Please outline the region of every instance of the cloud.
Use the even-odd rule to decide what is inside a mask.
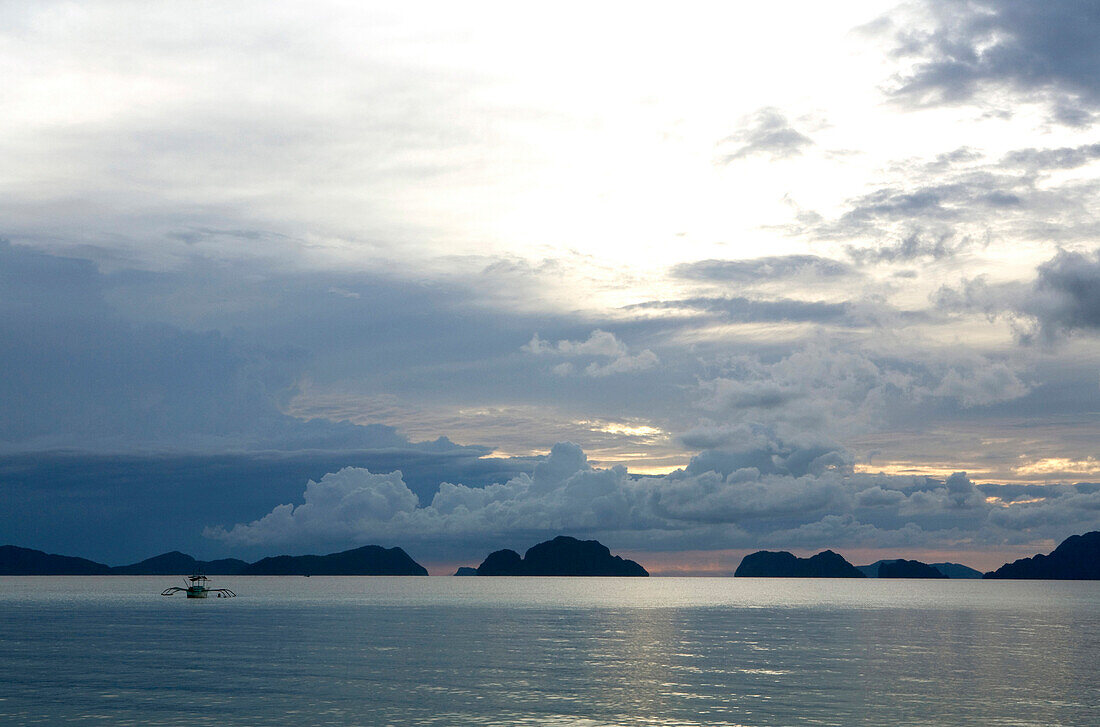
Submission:
[[[622,373],[632,373],[651,369],[659,363],[658,357],[651,351],[647,349],[635,355],[622,355],[605,364],[592,362],[585,369],[586,376],[601,377]]]
[[[933,390],[933,395],[954,398],[964,407],[986,406],[996,403],[1020,398],[1029,392],[1029,388],[1019,377],[1016,371],[1004,363],[996,362],[961,370],[957,368],[951,368],[943,377],[938,387]]]
[[[310,361],[308,350],[283,340],[277,343],[227,334],[215,329],[195,330],[126,315],[126,275],[105,276],[89,261],[46,254],[0,241],[0,370],[0,449],[11,451],[48,449],[209,451],[271,449],[304,450],[420,449],[434,451],[465,449],[443,438],[416,444],[383,423],[363,425],[317,419],[306,421],[284,414]],[[178,281],[142,276],[139,303],[143,315],[158,305],[157,296],[171,296]],[[470,451],[488,453],[482,446]]]
[[[849,303],[830,303],[819,301],[805,301],[786,299],[767,300],[742,297],[695,297],[686,299],[647,301],[626,306],[624,310],[676,310],[681,309],[696,310],[719,315],[740,322],[774,321],[815,322],[844,322],[852,310]]]
[[[920,229],[907,235],[884,259],[904,259],[925,256],[941,256],[952,253],[948,242],[954,228],[946,226],[969,221],[980,215],[1022,206],[1031,184],[1031,179],[994,173],[980,169],[930,177],[921,174],[911,175],[917,181],[905,187],[887,185],[850,201],[848,208],[834,225],[835,231],[847,234],[880,230],[893,223],[910,222],[938,232],[939,239],[932,245],[921,239]]]
[[[1008,167],[1015,166],[1035,171],[1076,169],[1100,158],[1100,144],[1088,144],[1075,147],[1048,148],[1044,149],[1032,148],[1016,150],[1009,153],[1001,160],[1001,165]]]
[[[540,340],[538,334],[534,334],[531,340],[521,348],[528,353],[539,354],[554,352],[569,356],[594,356],[615,358],[627,354],[627,347],[612,333],[596,329],[592,332],[587,340],[581,341],[560,340],[555,345]]]
[[[1052,258],[1038,266],[1035,278],[1029,283],[1009,283],[991,284],[984,278],[965,280],[956,287],[944,286],[933,296],[934,303],[943,310],[958,312],[979,312],[991,318],[1006,317],[1014,322],[1018,337],[1025,342],[1039,340],[1049,344],[1077,334],[1094,334],[1100,330],[1100,248],[1087,253],[1061,250]]]
[[[965,147],[926,160],[904,159],[895,161],[869,191],[846,200],[838,213],[831,216],[806,217],[786,227],[789,232],[816,241],[840,241],[857,269],[878,264],[950,260],[965,254],[1000,253],[1010,242],[1031,241],[1038,245],[1061,243],[1083,244],[1094,240],[1100,224],[1094,211],[1097,189],[1096,182],[1087,176],[1067,177],[1056,172],[1084,167],[1100,157],[1100,145],[1086,144],[1070,147],[1017,149],[992,160]]]
[[[786,255],[737,260],[705,260],[675,265],[671,272],[674,276],[690,280],[746,285],[800,277],[820,277],[829,278],[855,274],[854,268],[848,263],[812,255]]]
[[[1066,251],[1061,251],[1053,258],[1040,266],[1034,286],[1034,297],[1025,307],[1038,321],[1041,332],[1047,337],[1079,331],[1086,332],[1100,332],[1100,247],[1090,254]]]
[[[141,453],[31,452],[0,455],[0,529],[6,542],[80,555],[113,564],[127,563],[175,548],[202,558],[231,555],[251,559],[274,554],[268,548],[236,546],[228,553],[220,543],[200,535],[211,522],[246,521],[271,510],[273,503],[291,502],[302,495],[304,483],[350,466],[377,472],[402,471],[404,483],[422,503],[430,503],[442,481],[462,481],[473,488],[504,481],[531,470],[535,462],[528,458],[483,457],[483,452],[452,449],[433,452],[409,446],[368,450],[321,450],[154,454]],[[324,546],[341,550],[347,541],[327,541]]]
[[[592,331],[588,339],[582,341],[560,340],[553,344],[540,339],[536,332],[531,340],[520,348],[525,352],[536,355],[554,355],[568,357],[596,358],[583,368],[584,375],[599,378],[618,374],[639,372],[654,368],[660,361],[652,351],[646,349],[636,354],[630,354],[627,346],[612,333],[598,329]],[[573,363],[566,361],[553,366],[551,372],[557,376],[568,376],[573,374],[575,370]]]
[[[890,421],[899,422],[928,415],[927,406],[974,408],[1014,400],[1027,394],[1031,390],[1011,363],[966,352],[881,352],[849,346],[841,347],[817,343],[806,345],[778,359],[751,355],[730,356],[713,375],[698,380],[696,405],[722,419],[722,427],[761,423],[774,427],[793,427],[805,431],[832,432],[846,436],[873,431]],[[698,428],[686,436],[703,444],[711,440]]]
[[[289,541],[343,538],[351,538],[370,527],[373,523],[394,520],[399,516],[406,517],[416,509],[418,503],[416,495],[406,486],[399,471],[384,474],[373,474],[365,469],[348,467],[325,475],[319,482],[309,481],[303,494],[303,503],[297,506],[281,505],[260,520],[245,528],[235,528],[238,542],[247,545],[285,538]]]
[[[745,120],[743,129],[719,142],[719,148],[736,147],[730,151],[722,153],[717,162],[724,165],[740,159],[759,154],[767,155],[773,160],[784,159],[800,155],[805,148],[814,144],[813,140],[796,130],[779,110],[771,107],[766,107],[758,110]]]
[[[1100,50],[1094,40],[1100,33],[1100,11],[1094,4],[1075,0],[1051,0],[1043,3],[1026,0],[969,0],[965,2],[929,0],[922,5],[931,13],[934,27],[930,30],[903,29],[897,33],[896,55],[915,59],[913,69],[897,77],[891,96],[914,107],[969,102],[980,96],[988,100],[990,93],[1005,88],[1024,98],[1046,97],[1056,120],[1068,125],[1088,125],[1100,103],[1100,80],[1094,70],[1100,66]]]
[[[349,467],[307,484],[299,504],[281,504],[256,521],[206,529],[206,536],[236,545],[306,544],[317,541],[435,543],[440,549],[468,547],[468,543],[503,544],[559,533],[615,538],[618,543],[660,543],[659,549],[774,547],[848,547],[867,544],[939,547],[960,542],[1001,543],[1020,538],[1067,534],[1088,524],[1100,508],[1100,492],[1088,494],[1071,487],[1040,488],[1040,494],[1020,503],[992,501],[961,471],[942,480],[926,477],[853,474],[848,456],[821,441],[789,442],[757,429],[755,440],[738,450],[707,451],[694,459],[689,467],[661,477],[633,477],[623,467],[593,468],[579,446],[560,442],[531,471],[504,482],[478,487],[443,482],[429,505],[419,506],[397,471],[384,475]]]

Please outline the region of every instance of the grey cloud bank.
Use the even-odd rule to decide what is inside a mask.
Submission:
[[[701,454],[686,468],[662,477],[630,477],[625,468],[593,469],[578,446],[561,442],[531,470],[505,482],[477,488],[443,482],[429,504],[421,505],[397,472],[376,474],[364,469],[346,468],[307,483],[301,503],[279,505],[260,519],[228,528],[210,527],[205,535],[236,546],[281,545],[302,548],[320,542],[409,542],[435,557],[468,556],[482,547],[558,533],[609,538],[625,547],[679,550],[714,548],[797,547],[801,548],[881,546],[972,549],[1009,544],[1038,537],[1056,539],[1088,525],[1100,509],[1100,494],[1095,486],[1043,488],[1022,504],[1010,505],[1017,493],[1001,499],[995,486],[980,489],[961,471],[944,479],[852,473],[849,456],[825,442],[784,442],[759,429],[728,448]]]

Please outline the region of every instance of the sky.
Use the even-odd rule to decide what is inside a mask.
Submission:
[[[753,549],[838,550],[856,562],[903,556],[995,567],[1100,525],[1100,6],[1076,1],[921,0],[907,3],[626,4],[282,3],[0,3],[0,360],[0,541],[123,564],[174,548],[206,557],[328,552],[370,543],[402,547],[436,574],[560,534],[596,539],[662,573],[729,573]]]

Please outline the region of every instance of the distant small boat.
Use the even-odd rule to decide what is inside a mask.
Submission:
[[[185,578],[188,583],[187,587],[171,587],[164,590],[161,594],[163,596],[169,596],[179,592],[184,592],[187,598],[208,598],[210,594],[214,594],[218,598],[229,598],[237,596],[232,590],[225,588],[209,588],[209,580],[205,575],[195,574]]]

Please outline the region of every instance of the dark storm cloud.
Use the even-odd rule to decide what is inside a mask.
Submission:
[[[0,370],[0,444],[7,450],[55,448],[94,448],[120,451],[152,446],[169,450],[258,448],[318,449],[413,448],[457,448],[447,442],[414,444],[385,425],[360,426],[343,422],[303,421],[281,413],[296,391],[310,354],[299,342],[229,335],[214,329],[191,331],[166,323],[125,318],[107,298],[127,299],[116,290],[120,280],[103,275],[88,261],[52,256],[4,243],[0,245]],[[146,315],[159,304],[153,294],[136,301]],[[166,281],[151,282],[140,274],[143,284],[136,289],[149,292]],[[164,286],[159,293],[173,299],[180,292]]]
[[[1100,5],[1083,0],[1050,0],[1042,3],[1029,0],[928,0],[925,5],[935,17],[936,27],[930,31],[901,30],[897,35],[897,55],[917,59],[913,70],[899,77],[892,94],[896,99],[915,106],[967,102],[989,88],[1008,87],[1029,98],[1041,93],[1051,100],[1054,119],[1069,125],[1085,125],[1100,105],[1100,48],[1095,39],[1100,36]]]
[[[782,280],[800,276],[829,278],[855,274],[854,268],[847,263],[813,255],[789,255],[785,256],[772,256],[752,259],[726,260],[710,259],[676,265],[671,270],[672,275],[685,279],[721,283],[749,284]]]
[[[772,159],[784,159],[800,155],[805,148],[814,144],[813,140],[796,130],[779,110],[771,107],[760,109],[747,119],[744,128],[719,142],[719,148],[730,150],[722,152],[717,160],[719,164],[727,164],[740,159],[759,154],[767,155]]]
[[[613,320],[566,314],[525,313],[493,302],[491,296],[505,285],[539,285],[537,278],[510,279],[499,270],[462,279],[403,278],[376,273],[287,272],[255,264],[196,261],[171,272],[123,270],[103,274],[91,263],[6,245],[0,251],[3,288],[0,298],[0,362],[7,374],[0,382],[0,449],[10,452],[62,448],[113,451],[153,450],[218,452],[243,449],[332,450],[435,447],[431,442],[411,443],[391,426],[418,425],[428,439],[444,433],[491,447],[503,444],[463,429],[469,424],[458,412],[469,407],[547,406],[563,423],[585,418],[646,418],[676,407],[695,372],[691,358],[674,352],[675,366],[657,366],[665,360],[651,349],[673,332],[699,324],[704,315],[628,320],[616,312]],[[572,360],[576,376],[553,375],[559,359],[526,355],[521,349],[536,331],[552,340],[583,341],[601,328],[624,348],[621,355]],[[562,437],[538,430],[538,417],[530,417],[531,437],[544,447]]]

